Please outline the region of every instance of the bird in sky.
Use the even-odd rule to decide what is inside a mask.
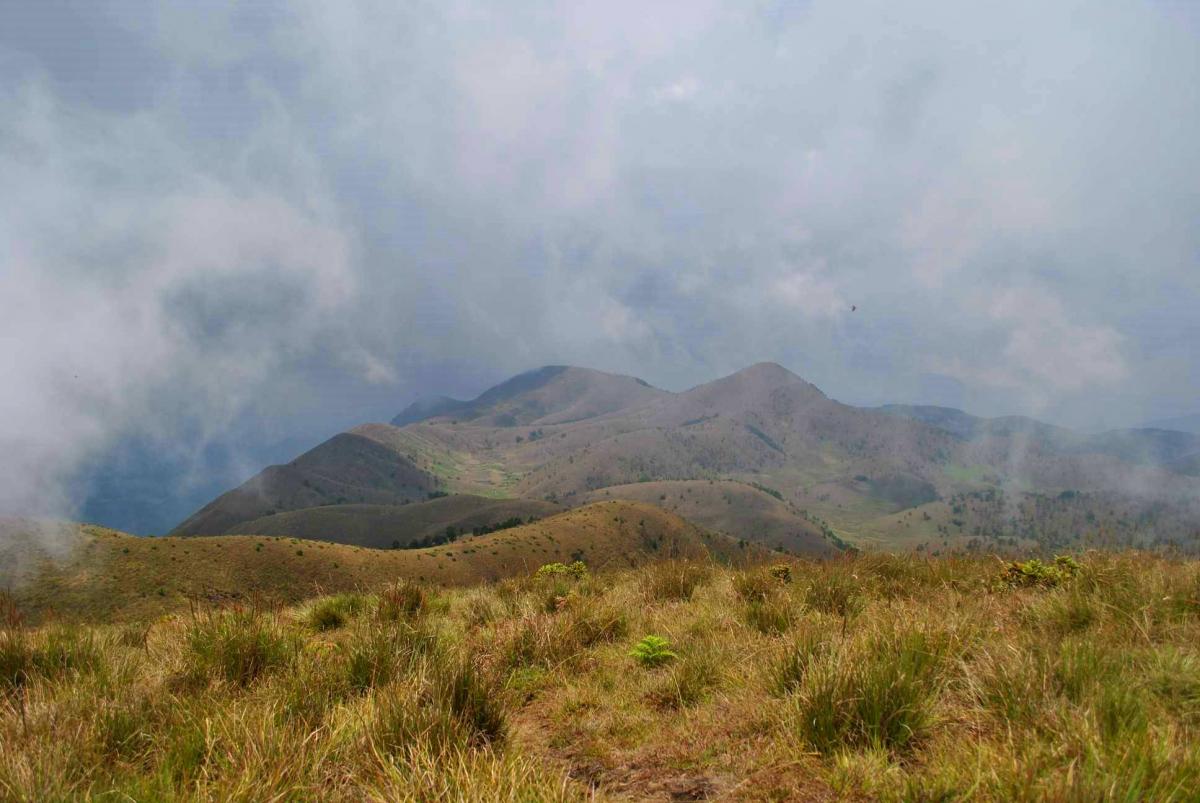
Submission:
[[[856,311],[857,308],[856,305],[852,305],[851,310],[852,312]]]

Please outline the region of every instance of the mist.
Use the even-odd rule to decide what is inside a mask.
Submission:
[[[1200,13],[1189,3],[1012,3],[989,9],[951,3],[815,2],[491,4],[38,2],[5,6],[0,42],[0,513],[75,518],[128,454],[136,475],[152,455],[162,477],[145,494],[190,501],[359,421],[386,420],[419,395],[471,396],[513,373],[553,362],[628,373],[678,391],[762,360],[778,361],[844,402],[951,404],[981,415],[1025,414],[1087,431],[1197,414],[1200,328],[1200,94]]]

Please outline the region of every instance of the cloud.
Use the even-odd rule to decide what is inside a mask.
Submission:
[[[653,90],[650,97],[657,102],[686,102],[695,97],[700,91],[701,85],[694,77],[686,76]]]
[[[842,296],[835,283],[817,272],[795,271],[787,274],[774,284],[775,297],[784,305],[799,312],[805,316],[819,318],[837,318],[849,309],[849,305]]]
[[[978,413],[1033,412],[1080,426],[1095,423],[1098,393],[1110,421],[1184,412],[1200,389],[1192,343],[1200,291],[1200,198],[1198,18],[1182,4],[1007,3],[1004,8],[926,0],[897,11],[890,2],[535,2],[515,7],[473,0],[433,4],[268,2],[210,5],[111,0],[91,4],[26,3],[9,12],[0,34],[0,335],[9,390],[1,401],[3,508],[72,506],[61,479],[130,433],[152,433],[166,447],[200,451],[204,442],[325,433],[365,418],[386,419],[416,394],[478,391],[483,384],[543,363],[577,362],[636,374],[663,386],[685,387],[761,359],[784,362],[841,399],[919,402],[923,373],[953,375]]]
[[[30,194],[8,194],[0,206],[0,252],[5,255],[0,287],[5,313],[0,318],[0,368],[8,388],[0,399],[0,512],[71,513],[80,501],[64,497],[64,485],[78,464],[128,433],[151,435],[198,421],[208,432],[218,432],[250,406],[259,404],[293,362],[317,346],[322,336],[340,329],[356,291],[349,237],[334,224],[278,195],[238,189],[199,173],[169,171],[170,187],[114,186],[103,194],[95,178],[131,166],[139,156],[168,146],[143,126],[93,119],[94,127],[78,130],[75,119],[36,86],[10,107],[12,124],[0,153],[0,169]]]
[[[1058,394],[1112,386],[1129,376],[1129,366],[1122,352],[1124,337],[1110,326],[1073,323],[1063,304],[1046,290],[1024,287],[1004,290],[989,298],[976,299],[975,306],[1001,334],[1002,348],[991,351],[987,359],[968,360],[960,356],[930,360],[930,368],[962,380],[994,388],[1014,390],[1022,394],[1034,409],[1042,409]]]

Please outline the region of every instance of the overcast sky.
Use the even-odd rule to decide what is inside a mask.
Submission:
[[[186,457],[222,442],[255,447],[389,417],[419,394],[472,394],[520,369],[566,362],[636,375],[678,390],[764,359],[778,361],[844,401],[949,403],[982,414],[1026,413],[1077,427],[1118,426],[1200,410],[1200,15],[1194,2],[761,2],[326,2],[187,3],[0,0],[0,509],[78,506],[63,481],[132,437]]]

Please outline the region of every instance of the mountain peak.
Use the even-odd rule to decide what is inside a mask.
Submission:
[[[780,392],[792,399],[792,403],[801,402],[805,404],[816,403],[827,400],[826,396],[816,387],[777,363],[769,362],[760,362],[729,375],[689,390],[685,395],[706,408],[723,410],[731,414],[735,411],[764,409],[772,403],[767,401]]]
[[[700,387],[738,387],[748,389],[769,389],[792,386],[802,386],[824,397],[824,394],[815,386],[776,362],[759,362]]]
[[[637,378],[580,367],[563,365],[547,365],[512,377],[486,390],[472,401],[441,400],[430,404],[413,404],[391,422],[397,427],[431,418],[448,416],[492,426],[508,426],[562,423],[596,417],[654,400],[666,393]]]
[[[803,379],[776,362],[765,361],[753,364],[729,376],[732,377],[741,376],[747,378],[763,379],[773,381],[799,381],[803,383]]]

